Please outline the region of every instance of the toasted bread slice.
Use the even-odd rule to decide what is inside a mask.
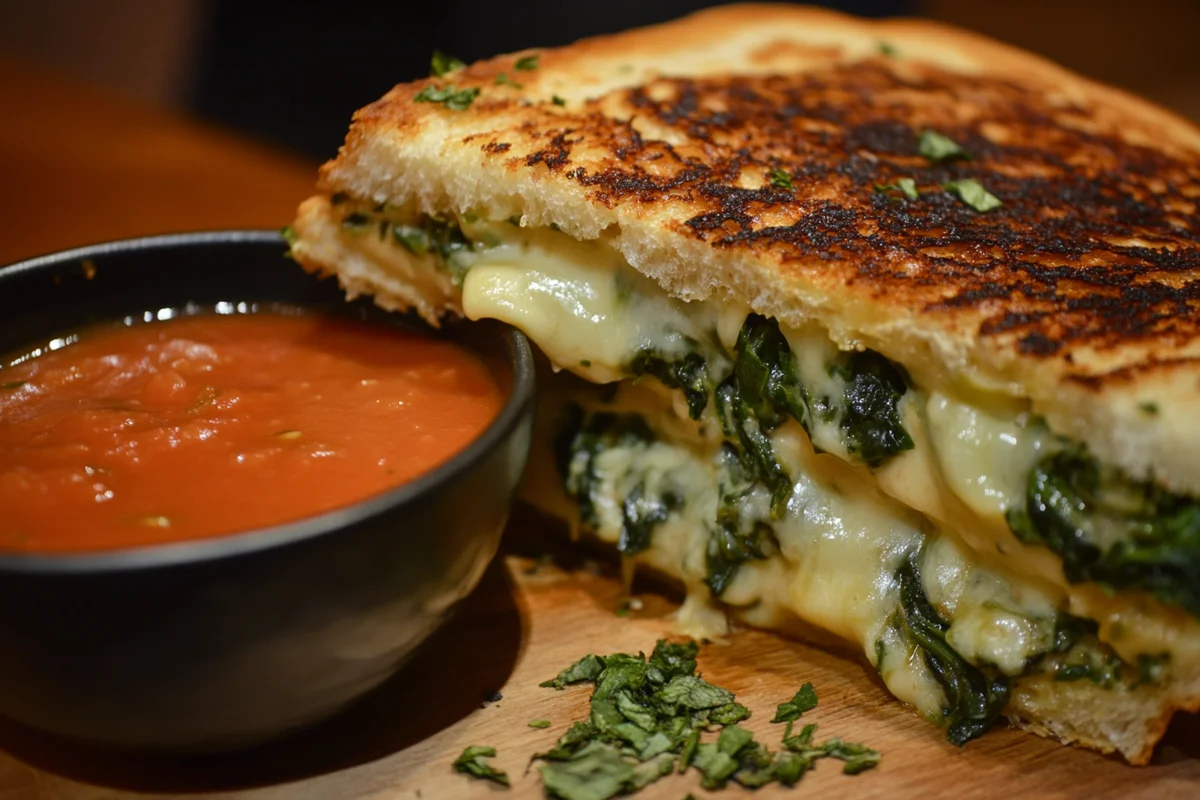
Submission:
[[[342,153],[322,170],[321,189],[389,203],[414,203],[427,212],[468,211],[558,227],[576,238],[609,237],[633,265],[681,298],[729,297],[786,323],[818,319],[835,332],[903,363],[928,362],[933,383],[966,378],[1031,400],[1033,409],[1105,461],[1200,494],[1200,391],[1200,130],[1170,113],[1008,46],[930,22],[869,22],[822,11],[774,6],[736,6],[698,14],[678,22],[558,49],[492,58],[448,76],[402,85],[358,113]],[[932,164],[917,153],[919,135],[928,128],[957,141],[973,158]],[[469,108],[457,112],[415,98],[423,89],[447,84],[481,91]],[[973,178],[1004,203],[982,214],[940,187]],[[913,178],[921,200],[904,201],[874,188]],[[518,57],[538,57],[537,70],[515,70]],[[772,170],[787,173],[792,189],[772,185]],[[502,73],[522,86],[494,84]]]

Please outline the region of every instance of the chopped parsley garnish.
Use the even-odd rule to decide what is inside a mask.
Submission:
[[[920,195],[915,180],[908,177],[902,177],[897,179],[895,183],[887,184],[877,184],[874,188],[876,192],[887,193],[898,192],[908,199],[914,200],[919,199]]]
[[[452,83],[441,87],[428,86],[421,90],[414,98],[414,102],[442,103],[447,109],[458,111],[467,110],[480,92],[480,88],[465,88],[459,91]]]
[[[529,71],[537,69],[539,65],[539,54],[535,54],[519,58],[515,63],[515,69],[522,71]]]
[[[455,771],[482,779],[490,780],[507,787],[511,784],[506,773],[491,766],[484,760],[496,756],[495,748],[480,746],[468,746],[452,764]]]
[[[593,683],[589,717],[573,724],[549,751],[535,755],[547,795],[565,800],[604,800],[636,791],[673,772],[683,773],[693,768],[700,773],[703,788],[720,789],[732,781],[750,789],[776,782],[791,787],[823,757],[843,760],[845,774],[857,774],[879,763],[879,754],[863,745],[832,739],[822,745],[812,743],[816,725],[808,724],[798,736],[792,736],[792,720],[817,705],[816,691],[807,682],[792,700],[780,705],[777,717],[788,721],[779,753],[756,741],[752,732],[737,725],[751,713],[735,701],[734,694],[701,678],[697,673],[698,644],[693,641],[675,644],[659,640],[649,658],[642,654],[587,655],[542,685],[560,688],[569,683]]]
[[[540,683],[539,687],[561,689],[568,685],[588,681],[594,681],[603,671],[605,667],[605,659],[590,653],[563,670],[553,679]]]
[[[775,717],[771,720],[773,723],[790,722],[797,720],[805,713],[817,707],[818,701],[813,685],[807,682],[801,686],[792,699],[778,706]]]
[[[898,51],[896,47],[887,41],[880,41],[877,46],[878,52],[882,55],[889,57],[894,57],[898,55]]]
[[[1004,205],[1002,201],[973,179],[963,179],[944,184],[943,189],[956,195],[965,203],[978,212],[983,213]]]
[[[1157,403],[1153,401],[1145,401],[1138,404],[1139,410],[1148,415],[1153,416],[1159,414],[1159,407]]]
[[[508,77],[506,73],[499,73],[494,80],[494,85],[507,85],[517,89],[523,89],[523,84],[515,81]]]
[[[844,761],[843,774],[853,775],[872,768],[878,764],[881,759],[880,753],[857,743],[844,742],[835,738],[823,744],[826,756]]]
[[[527,722],[528,727],[540,729],[545,729],[551,726],[550,720],[546,719],[537,719]]]
[[[926,129],[921,133],[918,143],[918,151],[921,156],[934,163],[959,159],[968,160],[973,157],[950,138],[933,130]]]
[[[793,181],[791,175],[782,169],[774,168],[769,171],[769,179],[772,186],[785,189],[793,189]]]
[[[0,384],[0,389],[5,390],[14,390],[20,388],[29,382],[21,380],[23,381],[13,381]]]
[[[431,57],[430,74],[434,77],[442,77],[465,66],[465,63],[452,55],[447,54],[435,49]]]
[[[551,101],[554,105],[561,106],[566,106],[566,100],[560,96],[556,95],[552,95]]]

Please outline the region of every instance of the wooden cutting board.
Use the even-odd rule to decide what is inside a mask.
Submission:
[[[587,714],[587,686],[557,692],[536,685],[587,652],[650,651],[656,639],[669,633],[678,599],[665,587],[635,584],[642,609],[618,616],[624,595],[616,564],[588,561],[548,531],[527,520],[509,525],[504,552],[460,611],[398,678],[340,717],[293,740],[241,755],[185,761],[144,761],[100,755],[0,724],[0,800],[65,800],[183,795],[261,800],[329,800],[379,798],[518,800],[543,797],[537,770],[524,773],[529,755],[549,747],[571,722]],[[738,629],[725,640],[702,647],[698,666],[707,679],[734,691],[754,714],[747,723],[761,741],[777,746],[783,726],[768,723],[775,707],[807,680],[816,685],[821,705],[805,717],[820,724],[818,738],[835,736],[872,745],[884,754],[879,768],[857,776],[843,776],[836,762],[822,762],[791,791],[774,785],[754,794],[758,799],[784,796],[894,798],[921,795],[969,798],[1054,797],[1200,797],[1200,719],[1178,718],[1152,766],[1134,769],[1117,760],[1002,727],[961,749],[946,743],[943,732],[891,699],[866,663],[758,631]],[[492,745],[500,751],[496,763],[514,779],[510,792],[453,772],[450,764],[466,745]],[[636,796],[645,800],[751,796],[738,786],[711,795],[699,789],[697,772],[663,779]],[[532,729],[526,723],[539,717],[553,721],[550,729]],[[496,690],[503,695],[496,703],[483,699]]]

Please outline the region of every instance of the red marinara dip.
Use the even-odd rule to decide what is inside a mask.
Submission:
[[[80,332],[77,342],[0,369],[0,551],[45,552],[90,551],[218,536],[291,521],[342,507],[401,484],[435,467],[477,437],[497,414],[504,397],[482,362],[461,347],[391,326],[317,316],[265,313],[245,315],[202,315],[121,327],[99,327]]]

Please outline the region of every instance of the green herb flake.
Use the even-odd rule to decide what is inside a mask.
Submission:
[[[1159,414],[1159,405],[1153,401],[1146,401],[1139,403],[1138,407],[1141,412],[1150,416],[1155,416]]]
[[[880,41],[877,45],[877,50],[881,55],[889,57],[895,57],[899,55],[898,49],[890,43],[886,41]]]
[[[702,786],[706,789],[713,790],[722,788],[738,769],[738,763],[734,757],[720,750],[716,743],[704,743],[699,745],[692,764],[703,775]]]
[[[625,791],[627,786],[635,777],[635,766],[622,757],[619,749],[613,745],[595,740],[581,749],[568,760],[544,763],[539,769],[547,795],[565,800],[607,800]]]
[[[798,719],[805,713],[817,707],[818,699],[812,683],[805,682],[792,699],[778,706],[775,717],[770,721],[774,723],[790,722]]]
[[[920,135],[918,142],[918,154],[934,163],[955,160],[969,160],[973,157],[950,138],[933,130],[926,129]]]
[[[453,72],[464,67],[465,63],[461,60],[451,55],[447,54],[435,49],[431,55],[430,74],[434,77],[442,77],[451,72]]]
[[[849,775],[855,775],[874,767],[882,760],[879,752],[857,743],[843,742],[836,738],[824,743],[823,747],[828,757],[834,758],[844,762],[843,773]]]
[[[920,193],[914,179],[909,177],[900,177],[895,182],[889,184],[875,185],[874,190],[880,193],[893,193],[897,192],[906,198],[912,200],[920,199]]]
[[[536,70],[539,65],[539,54],[533,54],[519,58],[516,62],[514,66],[516,70],[523,71],[529,71]]]
[[[506,787],[510,785],[509,778],[505,772],[497,769],[486,763],[484,759],[493,758],[496,754],[495,748],[480,746],[468,746],[453,763],[454,770],[464,774],[468,774],[480,779],[491,780]]]
[[[536,719],[528,722],[527,724],[529,728],[545,729],[550,727],[552,723],[547,719]]]
[[[480,88],[465,88],[459,91],[452,83],[441,87],[430,85],[421,90],[414,98],[414,102],[440,103],[450,110],[460,111],[468,109],[480,93]]]
[[[660,702],[694,710],[716,708],[732,702],[735,696],[726,689],[715,686],[694,675],[681,675],[671,680],[656,695],[656,699]]]
[[[769,181],[773,187],[791,190],[794,188],[792,177],[788,172],[778,168],[772,168],[768,174]]]
[[[755,740],[752,732],[735,724],[750,715],[747,709],[734,701],[733,694],[700,678],[696,673],[699,647],[694,641],[672,643],[660,639],[651,655],[618,653],[603,657],[590,654],[561,672],[559,677],[542,685],[559,688],[567,682],[591,681],[595,684],[588,719],[574,723],[550,751],[532,757],[543,762],[539,769],[547,796],[567,800],[603,800],[635,792],[675,771],[681,774],[694,767],[701,775],[701,785],[708,790],[721,789],[731,781],[752,790],[772,783],[793,787],[819,758],[842,759],[846,774],[856,774],[877,765],[880,754],[861,745],[834,739],[822,745],[812,744],[816,724],[806,725],[800,735],[792,736],[792,720],[817,705],[811,684],[803,685],[793,700],[781,705],[777,717],[788,719],[781,752],[774,752]],[[700,742],[703,731],[720,730],[714,742]]]
[[[26,385],[29,381],[20,380],[22,381],[12,381],[0,384],[0,390],[13,390],[18,389]]]
[[[494,80],[494,85],[507,85],[519,90],[519,89],[523,89],[523,84],[513,80],[505,73],[499,73]]]
[[[555,94],[556,95],[552,95],[551,100],[553,104],[560,107],[565,106],[567,101],[559,95]]]
[[[982,213],[1001,207],[1003,203],[999,198],[992,194],[978,182],[973,179],[963,179],[943,184],[943,189],[956,195],[966,204],[970,206],[976,211]]]
[[[563,670],[553,679],[540,683],[539,687],[561,689],[568,685],[588,681],[595,681],[605,669],[605,659],[590,653]]]
[[[295,230],[289,225],[280,229],[280,234],[290,248],[294,247],[297,242],[299,237]]]

